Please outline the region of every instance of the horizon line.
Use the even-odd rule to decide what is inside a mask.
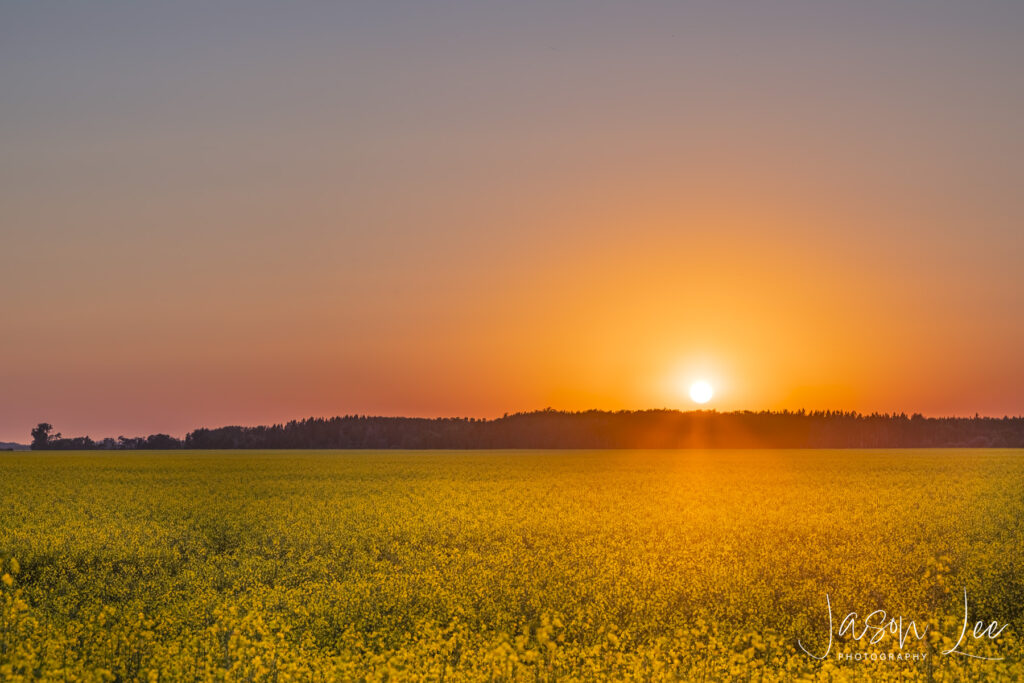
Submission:
[[[591,414],[653,413],[658,412],[684,414],[707,413],[724,415],[747,414],[759,415],[840,416],[860,418],[880,417],[889,419],[903,417],[907,419],[921,418],[927,420],[1024,420],[1024,414],[1012,415],[983,415],[976,411],[974,415],[928,415],[918,412],[863,412],[856,410],[832,409],[748,409],[721,410],[714,408],[640,408],[602,409],[593,408],[574,410],[555,408],[548,406],[544,408],[506,413],[492,417],[475,417],[460,415],[397,415],[354,413],[327,415],[315,415],[265,423],[238,423],[222,424],[214,427],[198,426],[179,435],[161,431],[153,432],[149,435],[165,435],[181,439],[198,430],[212,430],[230,428],[252,428],[282,426],[295,422],[341,419],[436,420],[459,420],[481,422],[493,422],[518,416],[525,416],[547,413],[570,415]],[[23,445],[29,444],[18,441],[5,441],[0,443]],[[92,438],[88,433],[67,438]],[[116,437],[100,437],[105,438],[122,438],[125,434],[120,434]]]

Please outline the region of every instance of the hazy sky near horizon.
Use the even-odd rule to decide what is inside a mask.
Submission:
[[[687,382],[706,377],[717,389],[713,409],[830,408],[934,414],[1024,414],[1024,134],[1024,3],[1018,2],[700,2],[0,3],[0,440],[28,441],[30,427],[45,419],[66,435],[118,436],[346,413],[487,416],[538,408],[689,408]]]

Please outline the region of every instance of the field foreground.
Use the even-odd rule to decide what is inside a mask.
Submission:
[[[760,451],[223,452],[0,454],[0,679],[5,680],[645,680],[1024,680],[1020,631],[1024,621],[1024,452],[1007,450],[921,451]],[[828,594],[837,633],[844,615],[857,611],[857,635],[874,609],[928,631],[903,643],[889,630],[836,639],[823,662],[808,656],[798,644],[820,657],[829,646]],[[992,659],[940,654],[958,643],[967,591],[970,619],[1010,625],[997,639],[966,637],[957,650]]]

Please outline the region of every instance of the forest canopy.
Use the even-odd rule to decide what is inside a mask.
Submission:
[[[34,450],[143,449],[453,449],[664,448],[915,448],[938,447],[1024,447],[1024,417],[924,417],[919,414],[870,414],[836,411],[739,411],[735,412],[655,410],[558,412],[550,409],[506,415],[498,419],[382,417],[352,415],[328,418],[311,418],[266,426],[231,426],[195,429],[182,439],[165,434],[95,440],[85,436],[68,438],[52,433],[52,424],[40,423],[32,432]]]

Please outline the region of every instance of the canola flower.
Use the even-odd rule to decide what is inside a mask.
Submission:
[[[35,454],[0,456],[0,680],[5,681],[798,681],[939,681],[1024,679],[1020,634],[1024,579],[1018,560],[1024,534],[1024,458],[1017,452],[619,451],[611,452],[434,453],[370,452]],[[917,620],[927,635],[900,648],[891,636],[876,644],[838,634],[832,647],[850,658],[812,659],[796,643],[820,653],[827,642],[826,590],[838,615],[884,609]],[[944,655],[960,635],[965,589],[974,614],[1011,624],[998,638],[971,642],[971,653],[991,659]],[[904,651],[928,656],[907,663],[883,656]]]

